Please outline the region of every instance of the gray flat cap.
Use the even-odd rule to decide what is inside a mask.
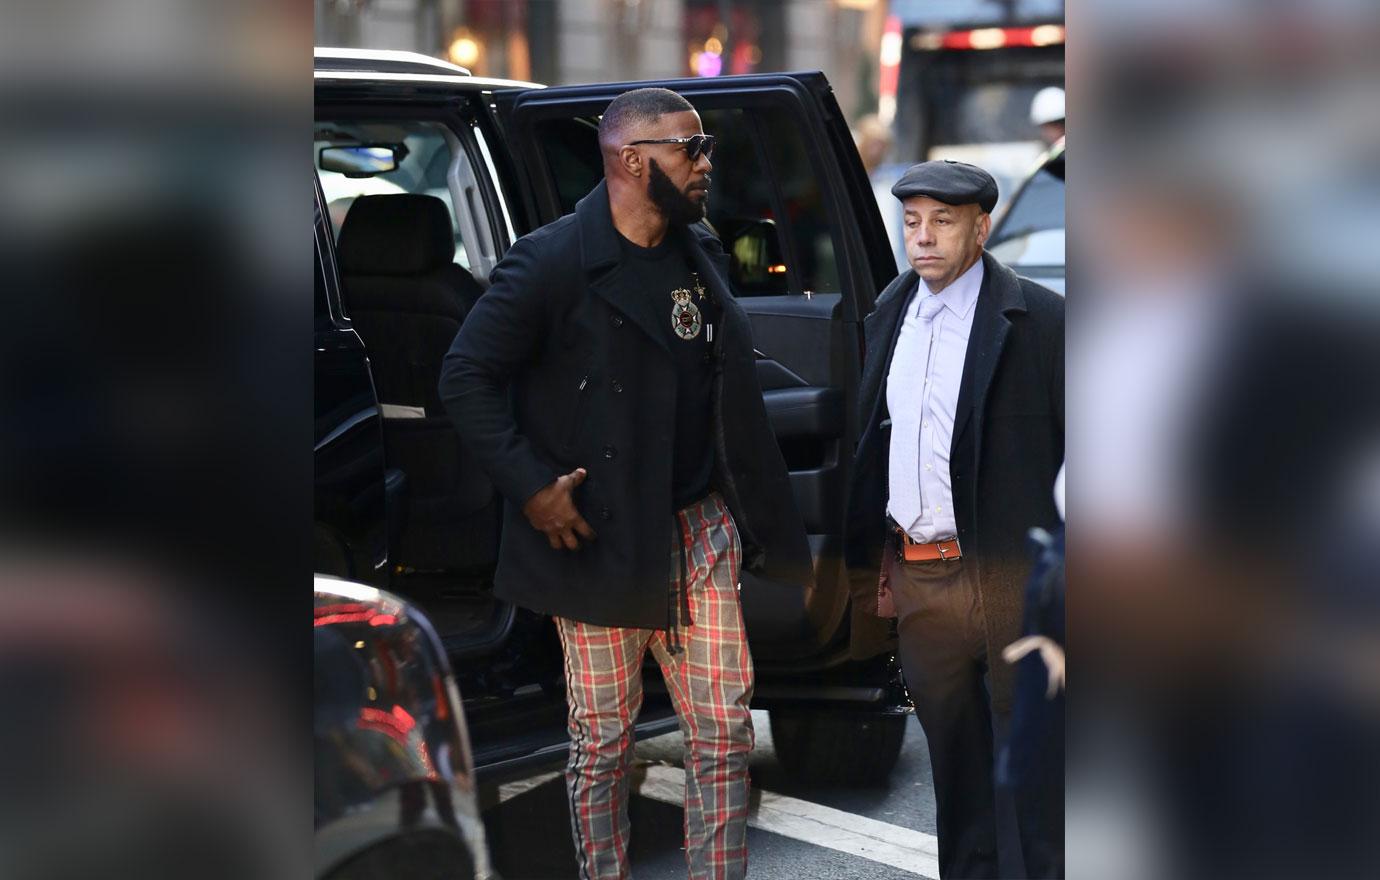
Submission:
[[[977,166],[953,160],[935,160],[917,164],[908,169],[891,189],[892,194],[902,200],[914,196],[926,196],[949,205],[976,204],[986,213],[991,213],[998,199],[998,186],[990,174]]]

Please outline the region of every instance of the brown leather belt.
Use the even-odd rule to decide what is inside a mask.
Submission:
[[[892,527],[898,539],[897,545],[898,559],[903,562],[919,562],[939,560],[950,561],[960,559],[962,555],[958,539],[929,543],[920,543],[915,541],[897,525]]]

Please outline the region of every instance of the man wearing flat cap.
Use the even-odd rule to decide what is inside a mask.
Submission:
[[[994,178],[976,166],[947,160],[921,163],[908,170],[891,190],[904,207],[904,237],[909,266],[885,289],[865,323],[866,354],[859,399],[862,426],[851,486],[845,552],[861,631],[873,631],[875,652],[889,630],[865,624],[866,615],[896,619],[896,634],[906,682],[927,738],[935,786],[940,874],[942,878],[1010,876],[998,870],[993,744],[1007,726],[1012,700],[1012,669],[999,657],[1003,648],[1020,637],[1023,586],[1032,564],[1026,534],[1034,526],[1052,529],[1060,522],[1051,491],[1064,456],[1064,302],[1059,295],[1012,272],[984,250],[998,193]],[[854,651],[870,651],[855,639]]]

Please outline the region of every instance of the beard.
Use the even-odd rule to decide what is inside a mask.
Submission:
[[[678,189],[653,158],[649,163],[648,196],[655,206],[671,225],[682,226],[689,225],[703,220],[706,214],[707,196],[697,200]],[[707,177],[703,185],[709,184]]]

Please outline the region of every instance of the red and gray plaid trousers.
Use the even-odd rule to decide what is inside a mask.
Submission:
[[[565,656],[571,747],[565,778],[581,879],[629,878],[627,809],[633,751],[633,725],[643,701],[641,669],[646,650],[651,648],[667,683],[685,741],[685,846],[690,880],[744,878],[747,869],[746,824],[749,791],[748,758],[755,742],[749,706],[753,688],[753,673],[738,594],[741,548],[734,523],[720,496],[714,494],[676,514],[684,544],[689,621],[683,621],[677,634],[683,653],[668,651],[668,631],[598,626],[561,618],[556,620]],[[679,577],[682,548],[676,547],[671,563],[672,578]]]

